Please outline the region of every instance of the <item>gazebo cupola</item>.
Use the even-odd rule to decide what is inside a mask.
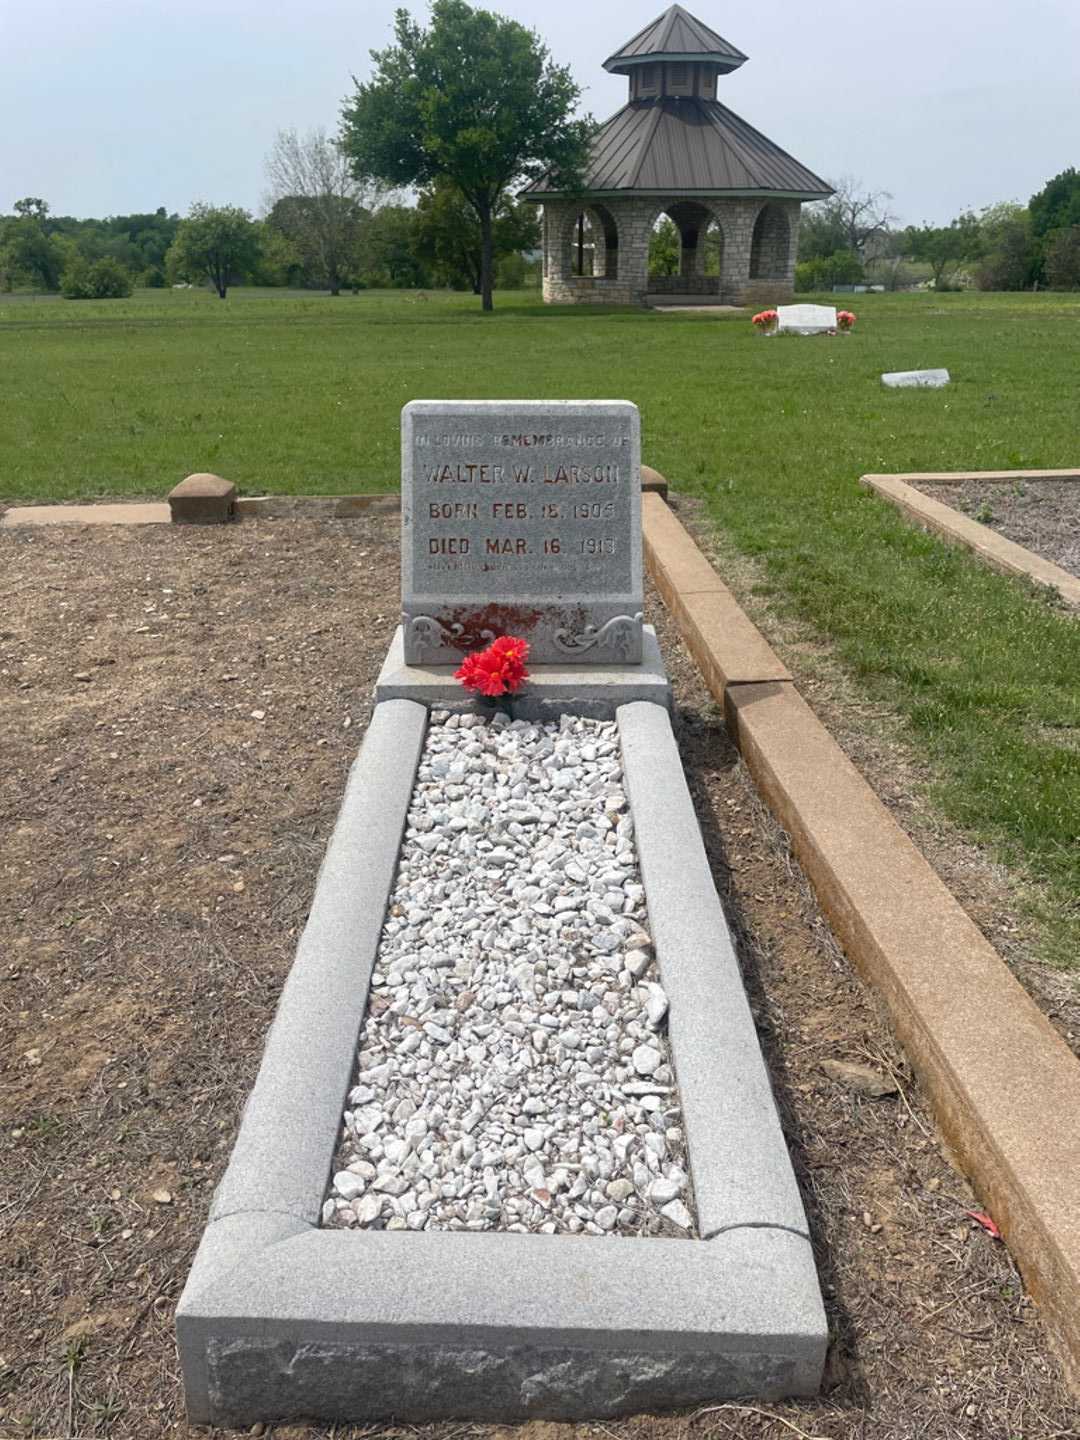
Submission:
[[[747,56],[676,4],[636,35],[603,63],[607,72],[628,75],[630,83],[629,97],[630,101],[660,97],[716,99],[716,76],[729,73],[746,62]]]
[[[551,172],[526,188],[521,197],[544,206],[544,297],[556,303],[647,303],[654,298],[744,303],[748,298],[777,301],[792,290],[801,204],[831,195],[831,186],[717,100],[717,79],[744,65],[747,55],[676,3],[604,61],[604,69],[629,79],[628,103],[598,129],[591,142],[583,185],[563,188]],[[666,215],[680,237],[674,265],[670,247],[650,256],[654,226]]]

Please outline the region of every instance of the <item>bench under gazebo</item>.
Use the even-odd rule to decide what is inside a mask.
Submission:
[[[629,102],[597,130],[592,142],[582,190],[561,193],[550,174],[528,186],[521,198],[543,205],[544,299],[551,303],[744,303],[751,298],[780,299],[792,290],[801,204],[830,196],[831,187],[716,99],[717,79],[743,65],[748,57],[676,3],[603,63],[606,70],[629,77]],[[679,236],[677,273],[649,275],[650,239],[660,217],[668,216]]]

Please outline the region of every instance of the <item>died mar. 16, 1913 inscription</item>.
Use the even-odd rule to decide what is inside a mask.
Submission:
[[[528,638],[534,663],[640,664],[642,639],[642,575],[639,412],[633,404],[621,401],[414,401],[402,413],[402,518],[403,621],[406,664],[455,663],[462,654],[508,632]]]

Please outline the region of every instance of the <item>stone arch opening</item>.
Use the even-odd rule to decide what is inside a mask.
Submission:
[[[783,280],[788,278],[791,229],[788,217],[781,205],[767,202],[758,213],[752,233],[749,278]]]
[[[674,201],[657,210],[650,228],[648,290],[651,295],[720,295],[723,268],[724,228],[718,216],[707,206],[697,201]]]
[[[612,280],[618,278],[619,260],[619,231],[616,219],[608,207],[593,204],[570,215],[564,230],[562,249],[564,274],[569,278],[577,280],[600,279]]]

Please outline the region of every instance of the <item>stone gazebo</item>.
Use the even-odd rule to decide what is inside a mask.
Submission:
[[[544,261],[543,295],[546,302],[617,304],[691,302],[742,304],[749,299],[778,300],[792,289],[801,203],[830,196],[830,186],[716,100],[717,78],[740,67],[748,58],[676,3],[605,62],[605,70],[629,76],[629,102],[599,129],[592,141],[583,190],[563,193],[550,173],[527,188],[521,198],[543,205]],[[657,221],[666,214],[682,238],[678,273],[649,276],[650,238]]]

